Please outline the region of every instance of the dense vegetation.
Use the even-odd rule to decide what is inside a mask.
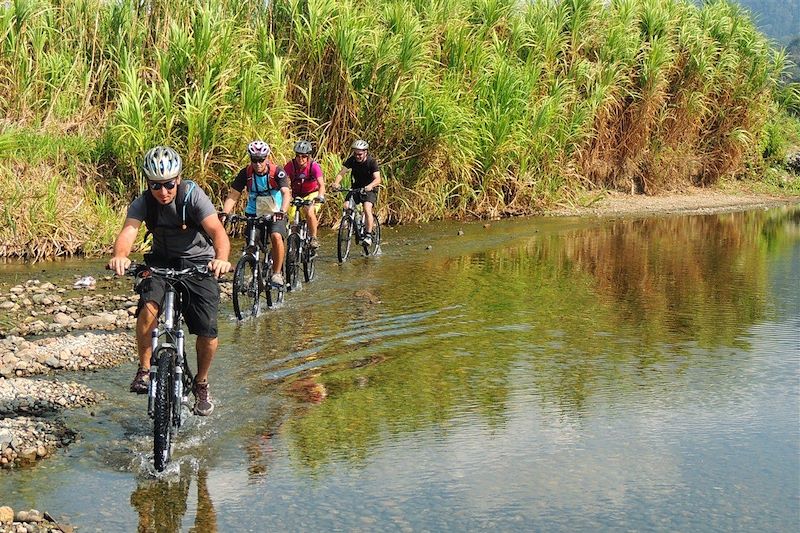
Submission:
[[[327,175],[335,173],[354,136],[368,138],[388,180],[382,199],[382,215],[393,222],[449,216],[491,216],[532,213],[556,203],[577,201],[586,189],[618,188],[650,193],[685,184],[710,185],[727,176],[761,175],[766,160],[779,158],[785,146],[776,108],[797,106],[797,88],[777,89],[784,61],[739,6],[720,0],[698,6],[687,0],[540,0],[521,5],[517,0],[114,0],[13,0],[0,5],[0,211],[0,256],[35,256],[97,252],[107,248],[121,221],[123,206],[142,186],[137,161],[151,144],[171,144],[185,156],[186,175],[204,184],[219,199],[243,159],[245,143],[258,136],[273,145],[281,163],[289,156],[293,141],[301,136],[312,139]]]

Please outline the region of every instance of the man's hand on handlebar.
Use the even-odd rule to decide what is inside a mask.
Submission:
[[[130,265],[132,261],[127,257],[112,257],[109,261],[107,265],[107,269],[114,271],[115,274],[119,276],[123,276]]]
[[[316,197],[313,200],[319,203],[324,203],[325,201],[325,197],[322,195],[320,195]]]
[[[223,274],[228,273],[231,269],[231,263],[227,261],[218,259],[213,259],[208,263],[208,267],[214,274],[215,278],[219,278]]]

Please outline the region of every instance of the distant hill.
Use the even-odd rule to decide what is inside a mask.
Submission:
[[[786,46],[795,38],[800,37],[800,0],[736,0],[740,4],[746,7],[752,14],[759,29],[769,37]]]
[[[786,74],[788,79],[794,82],[800,83],[800,37],[796,37],[787,45],[786,49],[788,58],[793,64]]]

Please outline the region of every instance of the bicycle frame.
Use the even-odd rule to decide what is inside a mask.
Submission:
[[[177,417],[177,427],[181,426],[183,421],[180,415],[180,404],[184,402],[183,388],[185,375],[191,380],[192,375],[185,357],[185,334],[182,328],[182,315],[180,309],[180,295],[175,289],[172,283],[168,282],[159,320],[151,335],[151,353],[150,382],[148,392],[148,414],[150,418],[154,418],[154,405],[155,401],[158,360],[162,351],[169,349],[175,349],[176,358],[172,366],[174,374],[173,385],[173,416]]]
[[[269,224],[273,219],[273,215],[266,215],[255,217],[251,216],[231,215],[229,220],[233,224],[243,222],[247,224],[245,232],[245,244],[234,272],[234,309],[237,316],[240,320],[250,315],[257,316],[259,312],[260,293],[265,292],[268,307],[273,306],[272,289],[269,284],[264,282],[264,278],[267,277],[272,265],[270,250],[270,236],[268,232]],[[243,263],[250,264],[254,273],[253,283],[249,287],[237,284],[244,282],[239,276],[240,268],[248,268]],[[253,299],[252,304],[252,309],[246,312],[238,303],[240,294]],[[284,288],[277,289],[276,301],[280,303],[283,299]]]
[[[350,239],[355,236],[355,244],[360,244],[364,249],[364,255],[380,254],[380,226],[377,215],[373,212],[373,229],[374,237],[371,243],[364,242],[366,235],[366,217],[363,206],[363,202],[356,202],[355,195],[363,191],[363,189],[339,189],[339,192],[347,193],[342,208],[342,213],[338,236],[338,246],[337,251],[340,264],[345,261],[350,253]],[[369,251],[372,246],[373,250]]]
[[[188,397],[185,393],[185,388],[191,384],[193,377],[185,355],[185,335],[182,328],[181,296],[178,287],[185,279],[197,275],[209,275],[209,268],[196,266],[180,270],[139,265],[132,265],[126,270],[126,274],[139,278],[155,277],[163,279],[166,285],[165,295],[159,307],[160,311],[157,324],[151,335],[150,382],[148,388],[148,415],[153,421],[154,451],[154,465],[157,471],[162,471],[170,459],[173,437],[185,420],[181,406],[188,405]]]

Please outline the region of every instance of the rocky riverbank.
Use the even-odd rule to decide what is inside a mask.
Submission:
[[[9,378],[51,373],[62,370],[95,370],[117,366],[122,363],[135,360],[135,343],[132,333],[102,334],[87,332],[82,334],[72,334],[59,337],[52,337],[29,341],[21,337],[13,336],[0,340],[0,377]]]
[[[83,280],[63,286],[34,279],[6,288],[0,287],[0,337],[15,336],[57,335],[78,330],[100,331],[131,330],[135,325],[134,314],[139,297],[131,290],[131,279],[106,276],[77,286]],[[224,279],[220,284],[222,301],[230,299],[232,284]]]
[[[43,513],[35,509],[14,511],[12,507],[4,506],[0,508],[0,527],[3,533],[72,533],[74,528],[63,523],[59,523],[47,512]]]
[[[135,323],[134,314],[137,301],[136,294],[130,291],[126,294],[119,294],[123,290],[118,280],[107,278],[80,289],[61,286],[35,279],[10,287],[5,291],[0,292],[0,336],[25,336],[47,334],[60,334],[75,330],[101,330],[132,329]]]
[[[75,439],[77,435],[56,418],[63,409],[82,408],[96,404],[103,397],[86,386],[70,381],[62,381],[53,376],[65,371],[93,371],[135,360],[135,344],[132,332],[137,297],[130,289],[130,281],[108,276],[97,282],[63,286],[33,279],[0,291],[0,353],[0,418],[0,467],[7,468],[29,465],[49,456]],[[31,376],[43,376],[43,379],[30,379]],[[42,338],[32,337],[43,334],[49,335]]]
[[[0,418],[0,449],[0,467],[5,468],[28,465],[50,456],[59,448],[64,447],[75,440],[76,434],[55,417],[61,410],[86,407],[95,404],[104,397],[88,387],[71,381],[65,382],[54,380],[37,380],[26,378],[0,378]]]
[[[58,448],[66,446],[75,440],[76,434],[58,421],[21,416],[0,419],[0,466],[7,468],[16,465],[22,466],[31,464],[38,460],[48,457]]]
[[[0,418],[0,465],[5,468],[27,465],[51,455],[57,448],[65,446],[74,440],[75,434],[52,418],[62,410],[90,406],[103,398],[87,387],[73,382],[61,382],[51,377],[65,371],[93,371],[135,361],[135,342],[132,330],[135,326],[135,313],[138,297],[131,289],[131,279],[107,276],[96,279],[86,276],[74,282],[70,280],[64,285],[32,279],[6,288],[0,287]],[[231,283],[220,283],[223,300],[230,297]],[[38,375],[46,378],[38,380],[25,378]]]

